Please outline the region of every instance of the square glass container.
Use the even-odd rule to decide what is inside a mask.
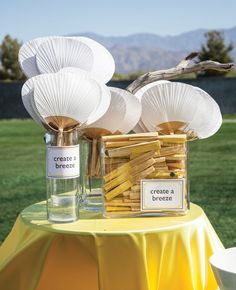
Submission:
[[[101,149],[102,161],[104,214],[107,217],[114,217],[141,216],[145,215],[152,216],[166,216],[183,215],[187,213],[190,205],[187,172],[187,138],[185,134],[161,135],[155,132],[149,133],[107,136],[102,137]]]

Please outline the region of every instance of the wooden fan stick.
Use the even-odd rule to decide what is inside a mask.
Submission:
[[[184,74],[209,70],[225,71],[225,72],[229,71],[233,68],[234,64],[232,63],[221,63],[209,60],[197,63],[191,63],[192,60],[200,54],[196,52],[192,52],[183,60],[176,66],[172,68],[164,70],[160,70],[146,73],[142,75],[132,82],[126,89],[128,91],[134,94],[140,89],[146,85],[155,81],[160,80],[169,80],[177,77]]]
[[[91,159],[91,173],[90,171],[91,176],[94,176],[95,174],[96,165],[97,157],[97,140],[95,137],[92,142],[92,146]]]
[[[91,142],[92,142],[90,153],[90,160],[88,166],[89,164],[88,175],[91,177],[101,177],[101,166],[100,143],[100,138],[93,138]]]

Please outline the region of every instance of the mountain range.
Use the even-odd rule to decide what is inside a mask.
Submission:
[[[89,37],[101,43],[110,51],[114,58],[116,63],[116,73],[131,73],[139,70],[146,71],[168,68],[174,66],[189,53],[193,51],[198,51],[205,42],[204,34],[209,30],[206,29],[200,29],[173,36],[162,36],[155,34],[145,33],[141,33],[124,36],[103,36],[92,33],[85,33],[73,34],[73,36],[77,36],[77,35]],[[223,32],[226,44],[232,42],[234,45],[234,49],[231,54],[232,57],[236,63],[236,26],[229,29],[218,29]]]

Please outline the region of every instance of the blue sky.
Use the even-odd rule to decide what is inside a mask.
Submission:
[[[152,0],[148,1],[134,0],[122,0],[114,1],[100,0],[96,1],[86,0],[15,0],[10,1],[2,0],[0,7],[1,11],[0,16],[0,41],[7,33],[23,41],[41,36],[54,35],[63,35],[80,32],[92,32],[107,36],[108,35],[118,36],[131,34],[141,32],[153,33],[163,35],[175,35],[184,32],[201,28],[213,29],[224,28],[228,28],[236,26],[236,0],[180,0],[176,1],[172,0],[166,1]]]

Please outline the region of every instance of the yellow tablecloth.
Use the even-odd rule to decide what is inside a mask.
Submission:
[[[51,224],[46,219],[46,210],[44,202],[27,207],[19,216],[10,234],[0,248],[0,290],[7,290],[155,290],[199,290],[203,289],[214,290],[217,286],[208,260],[213,253],[223,247],[202,209],[196,205],[191,204],[191,209],[188,215],[180,217],[159,217],[120,219],[103,219],[97,214],[81,214],[81,219],[77,222],[69,224]],[[92,217],[97,219],[88,219]]]

